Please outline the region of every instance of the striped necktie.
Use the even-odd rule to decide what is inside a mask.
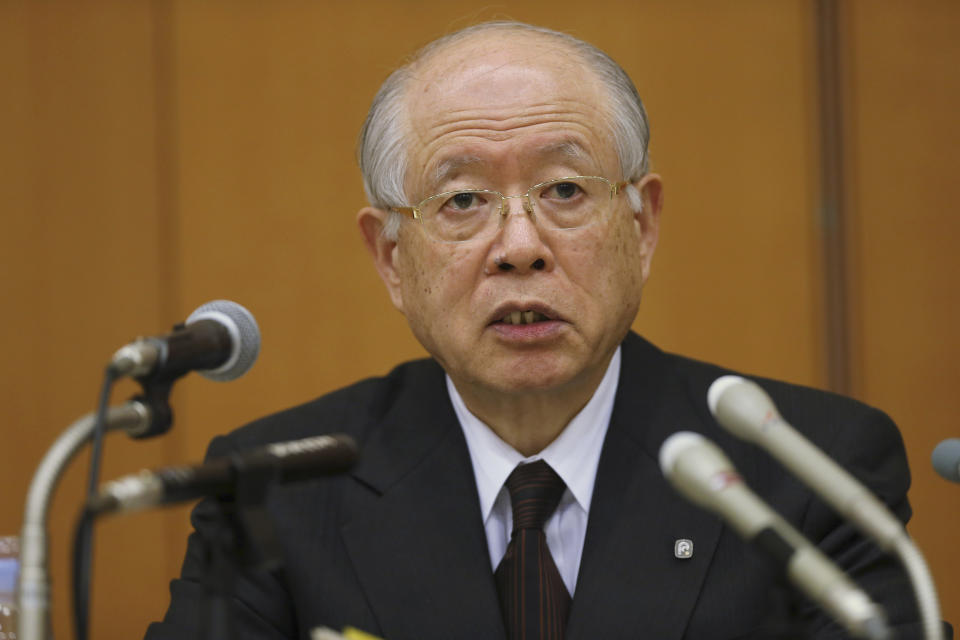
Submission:
[[[511,498],[513,521],[511,539],[504,557],[495,573],[508,640],[563,640],[571,600],[548,547],[543,527],[556,508],[565,489],[564,482],[545,461],[540,460],[532,463],[518,465],[505,482]]]

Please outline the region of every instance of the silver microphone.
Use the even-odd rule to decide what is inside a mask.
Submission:
[[[715,444],[697,433],[680,431],[667,438],[660,450],[660,466],[667,479],[681,494],[695,504],[719,515],[741,537],[759,548],[782,566],[791,582],[856,637],[876,640],[892,638],[883,611],[828,558],[746,486],[732,463]]]
[[[781,417],[769,395],[757,384],[738,376],[727,375],[716,379],[709,388],[707,400],[711,411],[720,425],[735,435],[761,446],[825,501],[840,515],[851,522],[882,549],[898,557],[913,585],[925,635],[928,640],[938,640],[943,637],[938,595],[930,571],[920,551],[910,538],[901,522],[870,490],[796,430]]]
[[[710,387],[708,393],[708,406],[719,424],[739,438],[755,443],[766,450],[819,495],[842,516],[852,522],[886,551],[890,551],[907,536],[904,526],[896,516],[859,481],[797,431],[781,417],[769,395],[757,384],[738,376],[729,375],[718,378]]]

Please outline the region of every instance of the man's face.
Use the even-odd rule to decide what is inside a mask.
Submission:
[[[404,313],[416,337],[442,365],[462,392],[466,391],[512,393],[562,389],[598,383],[614,351],[635,317],[656,239],[660,181],[652,175],[636,185],[647,193],[644,214],[634,215],[624,194],[615,196],[608,215],[580,230],[548,230],[524,212],[520,199],[507,200],[511,213],[494,237],[448,244],[429,237],[417,221],[405,220],[396,246],[389,251],[390,274],[381,269],[395,304]],[[543,38],[501,33],[478,36],[447,49],[424,63],[407,94],[409,168],[406,189],[415,203],[430,195],[455,189],[485,188],[513,196],[549,179],[577,175],[604,176],[612,182],[621,180],[619,163],[606,121],[606,95],[575,55]],[[537,320],[527,325],[503,321],[517,312]]]

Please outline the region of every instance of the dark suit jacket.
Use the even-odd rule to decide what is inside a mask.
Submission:
[[[348,432],[362,444],[362,458],[350,475],[274,488],[266,504],[284,555],[281,571],[243,569],[235,583],[230,609],[235,639],[308,638],[311,627],[352,625],[392,640],[502,639],[504,634],[468,450],[444,386],[444,372],[434,361],[424,360],[401,365],[384,378],[367,380],[314,401],[258,421],[213,442],[208,455],[328,432]],[[730,436],[715,424],[706,406],[706,388],[724,369],[665,353],[632,333],[623,344],[622,370],[610,427],[603,447],[567,635],[570,640],[645,638],[656,640],[773,637],[768,624],[786,600],[775,569],[714,516],[686,503],[664,480],[657,462],[661,442],[678,429],[700,432],[723,448],[753,489],[831,557],[884,606],[892,623],[905,626],[900,636],[921,638],[912,593],[899,566],[841,521],[766,454]],[[900,434],[889,418],[877,410],[835,395],[761,379],[785,418],[874,490],[905,523],[911,512],[906,498],[909,474]],[[191,638],[206,615],[201,584],[208,573],[200,540],[217,532],[217,503],[205,500],[193,512],[194,525],[181,578],[171,583],[172,603],[162,623],[150,625],[148,640]],[[809,605],[800,601],[794,610],[817,639],[847,637]],[[693,558],[676,559],[673,543],[681,537],[694,541]]]

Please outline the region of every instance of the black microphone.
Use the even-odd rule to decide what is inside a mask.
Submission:
[[[205,377],[217,381],[229,381],[240,377],[250,369],[256,360],[260,347],[260,333],[255,319],[249,311],[237,303],[225,300],[214,300],[198,307],[183,324],[175,325],[173,333],[160,337],[141,337],[118,350],[111,361],[111,367],[117,376],[129,376],[137,378],[158,378],[172,380],[196,369]]]
[[[932,452],[931,461],[933,466],[937,473],[945,479],[956,483],[960,483],[960,438],[949,438],[939,443]]]
[[[229,498],[236,493],[238,480],[245,474],[255,474],[258,478],[265,477],[279,484],[302,481],[342,473],[350,469],[357,459],[358,449],[352,437],[342,434],[331,434],[272,444],[211,459],[199,465],[184,465],[167,467],[154,471],[146,470],[114,480],[104,485],[96,496],[87,503],[88,510],[96,515],[119,511],[132,511],[210,496]]]

